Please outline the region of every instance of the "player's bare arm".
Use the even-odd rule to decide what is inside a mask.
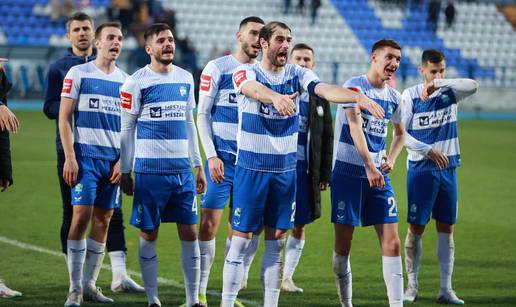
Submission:
[[[242,93],[246,96],[250,97],[259,101],[266,104],[273,104],[277,111],[282,115],[293,115],[295,112],[295,105],[294,100],[300,94],[297,92],[290,95],[283,95],[273,91],[265,86],[254,80],[251,80],[242,86]]]
[[[357,103],[360,109],[365,109],[369,111],[373,116],[379,119],[383,118],[385,114],[383,108],[378,104],[366,96],[362,93],[358,92],[336,85],[324,83],[320,82],[315,87],[315,93],[320,97],[332,102],[337,103]]]
[[[376,167],[369,152],[366,139],[362,129],[362,119],[360,110],[356,107],[354,108],[348,108],[345,110],[348,121],[351,136],[353,140],[355,146],[364,163],[366,173],[369,183],[371,187],[376,187],[383,188],[385,184],[384,178],[380,171]]]
[[[72,117],[76,102],[72,98],[62,97],[61,100],[59,114],[59,127],[60,135],[65,155],[65,161],[63,169],[63,178],[68,185],[72,187],[76,184],[79,168],[77,163],[73,145],[74,140],[73,138]]]
[[[17,133],[19,128],[19,122],[13,112],[9,110],[7,106],[3,105],[0,104],[0,131],[3,130],[7,129],[9,132],[13,133]]]
[[[388,155],[384,157],[384,161],[381,166],[381,170],[387,173],[391,172],[394,168],[395,162],[405,143],[405,138],[406,134],[405,129],[403,124],[397,124],[393,123],[393,137],[389,151]]]

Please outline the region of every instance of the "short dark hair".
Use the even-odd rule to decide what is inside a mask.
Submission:
[[[277,27],[284,29],[289,30],[291,33],[292,31],[285,23],[277,21],[273,21],[263,25],[265,26],[261,28],[259,35],[259,39],[263,39],[262,38],[268,42],[269,42]]]
[[[154,23],[145,31],[144,36],[144,40],[146,41],[151,37],[158,34],[163,31],[167,31],[168,30],[172,32],[172,30],[168,24],[164,23]]]
[[[375,42],[372,47],[371,53],[373,53],[377,50],[382,48],[389,47],[402,51],[400,50],[402,49],[398,42],[392,39],[382,39]]]
[[[427,49],[423,51],[421,59],[421,63],[424,65],[428,63],[428,62],[433,63],[438,63],[444,60],[445,60],[445,55],[440,51],[436,49]]]
[[[91,23],[92,27],[94,26],[94,22],[92,18],[90,16],[83,12],[77,12],[75,13],[67,19],[66,24],[66,29],[68,33],[70,30],[70,25],[72,21],[88,21]]]
[[[95,39],[99,39],[104,28],[112,27],[117,28],[121,30],[122,28],[121,23],[118,21],[109,21],[111,22],[106,22],[98,26],[95,31]]]
[[[243,29],[241,28],[245,26],[249,23],[252,22],[261,24],[265,24],[265,22],[260,17],[254,16],[250,16],[245,18],[240,22],[239,27],[239,29]]]
[[[315,53],[312,47],[304,43],[299,43],[295,45],[294,46],[291,50],[290,54],[291,54],[296,50],[309,50],[313,53],[311,54],[315,54]]]

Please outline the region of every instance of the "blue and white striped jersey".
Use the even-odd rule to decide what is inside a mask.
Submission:
[[[190,171],[189,148],[187,125],[186,119],[188,115],[195,108],[194,85],[191,73],[174,65],[171,72],[163,74],[152,71],[148,66],[140,69],[128,78],[122,87],[121,104],[125,112],[137,115],[134,171],[139,173],[156,174],[172,174]]]
[[[437,149],[447,156],[449,160],[449,164],[446,168],[454,168],[460,166],[460,152],[457,128],[457,102],[470,94],[462,95],[447,87],[443,87],[436,90],[428,99],[423,101],[420,97],[424,84],[419,84],[405,90],[402,95],[403,103],[403,120],[408,134],[417,140]],[[430,160],[426,156],[407,147],[408,155],[408,169],[414,171],[421,171],[438,170],[439,168]]]
[[[107,74],[102,71],[92,62],[71,67],[64,80],[61,96],[73,99],[76,103],[74,114],[74,149],[77,156],[94,158],[104,160],[115,161],[119,159],[120,151],[120,88],[128,75],[116,66],[112,73]]]
[[[237,149],[236,137],[238,128],[238,107],[236,99],[236,95],[232,80],[232,76],[237,67],[242,64],[232,55],[227,55],[208,62],[202,73],[201,77],[199,94],[205,96],[209,96],[209,100],[201,100],[214,103],[207,107],[211,108],[212,141],[216,151],[221,151],[230,153],[236,155]],[[199,105],[199,110],[203,109],[203,106]]]
[[[309,96],[308,92],[305,92],[300,95],[299,108],[299,125],[297,154],[297,158],[298,162],[308,162],[308,154],[309,150],[308,145],[308,125],[310,105],[309,104]]]
[[[318,78],[312,71],[294,64],[288,64],[279,72],[275,73],[264,70],[259,63],[241,65],[233,75],[233,80],[237,94],[239,118],[237,138],[238,148],[236,165],[248,169],[267,172],[279,172],[295,170],[297,162],[297,141],[299,126],[299,97],[296,98],[296,114],[289,116],[281,116],[272,104],[266,104],[241,94],[242,86],[249,81],[255,80],[267,87],[281,94],[290,94],[306,91],[310,82],[319,82]]]
[[[368,80],[366,75],[362,75],[353,78],[344,83],[344,87],[359,91],[380,105],[385,110],[385,117],[382,119],[377,119],[370,113],[366,110],[361,110],[363,122],[363,129],[370,154],[376,166],[379,167],[382,163],[382,157],[386,155],[386,140],[389,120],[395,123],[401,123],[402,118],[401,96],[399,92],[387,85],[383,89],[379,89],[372,86]],[[366,178],[364,163],[357,150],[352,139],[344,107],[339,106],[337,112],[335,128],[333,167],[333,171],[349,176]]]

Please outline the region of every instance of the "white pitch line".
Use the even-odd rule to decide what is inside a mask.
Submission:
[[[25,243],[2,236],[0,236],[0,242],[14,246],[20,248],[54,256],[63,258],[63,253],[59,252],[42,247],[26,243]],[[162,284],[171,286],[177,288],[184,289],[184,285],[181,283],[174,280],[161,277],[158,277],[158,282]],[[260,304],[256,301],[239,298],[240,301],[248,306],[260,306]],[[221,298],[221,296],[219,292],[211,290],[207,291],[208,295]],[[128,275],[141,277],[140,273],[129,269],[127,269]],[[110,271],[111,269],[110,265],[103,264],[102,268]]]

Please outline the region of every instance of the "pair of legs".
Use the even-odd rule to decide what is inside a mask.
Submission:
[[[244,273],[244,258],[254,237],[253,233],[258,233],[264,226],[265,232],[265,247],[260,276],[264,289],[264,306],[273,307],[278,305],[281,281],[281,270],[282,262],[281,255],[287,229],[292,228],[295,216],[296,204],[295,200],[296,184],[296,171],[289,171],[278,173],[258,171],[242,168],[237,165],[235,172],[235,182],[238,182],[233,193],[234,201],[232,215],[232,223],[233,234],[229,250],[226,256],[223,273],[223,289],[221,306],[225,307],[234,305]]]
[[[196,306],[199,302],[200,258],[199,243],[197,239],[196,225],[198,217],[194,178],[191,171],[186,171],[182,173],[166,175],[138,173],[135,174],[135,183],[133,207],[131,219],[131,224],[140,229],[139,255],[141,271],[149,306],[162,306],[159,300],[157,280],[158,260],[156,249],[156,245],[160,223],[176,223],[181,244],[182,267],[185,287],[187,307]]]
[[[351,249],[354,228],[359,225],[374,225],[381,246],[383,274],[390,306],[403,306],[403,284],[402,263],[400,253],[400,241],[398,233],[398,213],[390,178],[386,175],[384,176],[385,184],[384,188],[370,188],[367,178],[352,177],[340,173],[334,172],[331,179],[332,221],[334,223],[335,241],[333,260],[333,268],[340,301],[342,306],[352,306],[352,276],[349,257]]]
[[[451,169],[417,172],[409,170],[407,177],[407,190],[409,207],[408,216],[409,229],[405,241],[405,262],[408,278],[408,286],[404,296],[405,301],[412,302],[417,299],[419,287],[418,282],[418,274],[422,252],[422,236],[426,226],[432,215],[436,222],[436,229],[438,234],[437,247],[437,254],[440,267],[440,290],[437,298],[439,302],[462,305],[464,301],[458,298],[452,288],[452,277],[454,262],[454,250],[453,229],[457,219],[458,195],[456,169]]]
[[[400,252],[400,241],[398,233],[398,223],[392,223],[390,224],[378,224],[374,225],[380,244],[382,252],[383,274],[385,283],[387,287],[387,291],[390,306],[402,306],[403,279]],[[333,266],[339,298],[342,306],[352,306],[352,276],[349,257],[351,249],[354,229],[353,225],[338,224],[334,223],[335,240],[333,262]]]
[[[196,225],[177,224],[178,235],[181,241],[182,265],[185,286],[186,300],[186,307],[195,306],[198,302],[198,290],[200,274],[199,267],[199,249],[197,240]],[[158,236],[159,228],[152,230],[146,230],[142,229],[139,234],[140,238],[139,252],[140,258],[140,265],[149,304],[149,306],[161,306],[161,302],[159,301],[157,279],[158,260],[156,249],[156,243]]]
[[[281,252],[284,244],[286,233],[286,229],[282,229],[272,228],[265,226],[265,249],[262,262],[260,277],[264,290],[264,306],[278,306],[281,281]],[[234,306],[236,298],[240,289],[241,281],[245,273],[244,262],[245,255],[254,236],[253,232],[245,232],[233,230],[233,235],[228,253],[225,261],[223,273],[223,287],[221,307],[230,307]]]
[[[140,293],[145,290],[133,281],[128,275],[126,269],[126,245],[124,231],[124,222],[121,208],[115,208],[108,227],[108,232],[106,244],[106,248],[110,257],[112,273],[112,278],[111,289],[115,292],[136,292]],[[67,255],[67,242],[72,220],[74,210],[72,205],[71,190],[62,177],[64,161],[65,161],[64,152],[58,150],[57,155],[57,164],[58,176],[62,201],[62,205],[63,213],[60,234],[63,255]]]
[[[83,298],[94,301],[105,303],[111,303],[113,300],[104,296],[96,286],[96,282],[103,262],[105,245],[107,237],[107,231],[113,211],[113,209],[95,207],[92,205],[74,205],[73,210],[73,216],[67,242],[67,256],[70,279],[70,293],[64,306],[79,306]],[[90,237],[86,240],[87,229],[91,223]]]

